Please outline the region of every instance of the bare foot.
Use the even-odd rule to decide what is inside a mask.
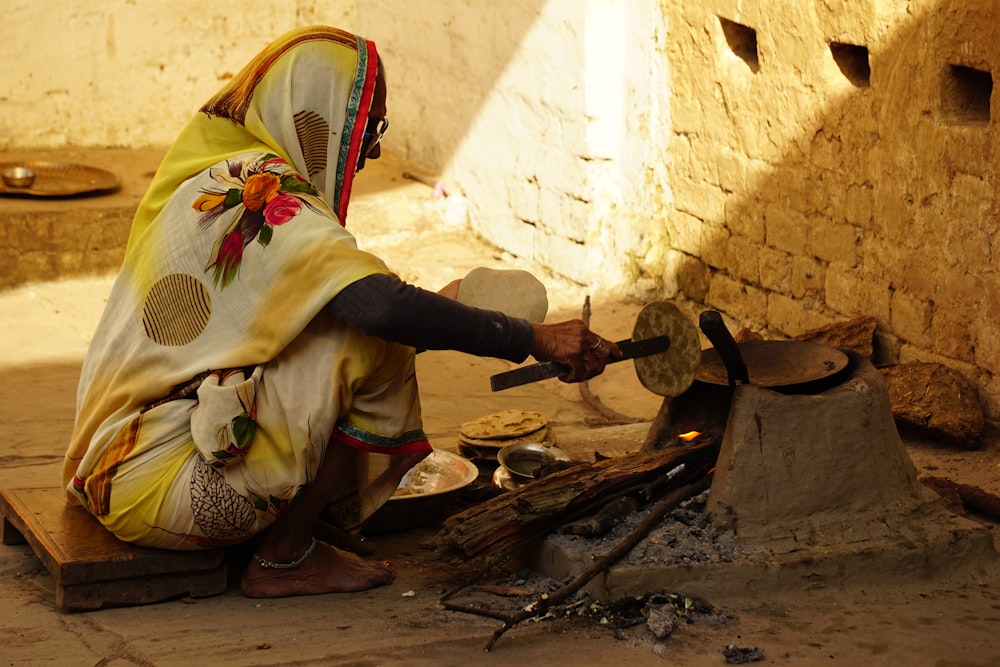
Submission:
[[[362,591],[391,583],[397,574],[389,561],[370,561],[322,542],[317,542],[316,548],[297,569],[265,569],[253,557],[249,560],[241,579],[241,588],[246,596],[256,598],[284,597],[315,594]]]

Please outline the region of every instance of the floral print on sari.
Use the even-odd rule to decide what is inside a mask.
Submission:
[[[274,227],[282,225],[293,219],[305,205],[318,211],[322,206],[315,188],[275,154],[262,154],[248,161],[227,160],[224,167],[210,169],[210,176],[222,187],[202,190],[192,207],[201,214],[198,223],[201,228],[207,229],[221,219],[228,221],[216,242],[205,270],[213,272],[213,282],[217,288],[222,289],[231,284],[238,274],[245,249],[254,240],[266,247],[272,239]]]

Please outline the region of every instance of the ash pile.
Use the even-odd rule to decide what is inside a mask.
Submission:
[[[708,490],[683,502],[617,563],[623,566],[641,566],[645,564],[666,565],[691,565],[705,563],[726,563],[738,560],[750,547],[738,544],[734,530],[714,528],[711,516],[706,510]],[[546,540],[564,551],[593,555],[602,554],[620,542],[651,511],[648,506],[640,507],[630,498],[623,498],[617,507],[608,509],[617,513],[616,520],[602,519],[601,513],[588,521],[570,523],[556,529]]]

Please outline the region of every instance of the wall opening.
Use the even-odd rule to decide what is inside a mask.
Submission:
[[[745,62],[755,74],[759,69],[759,59],[756,29],[719,17],[720,24],[728,44],[733,53]]]
[[[862,46],[838,42],[830,42],[830,50],[834,60],[845,77],[856,87],[869,87],[871,73],[868,48]]]
[[[983,124],[990,122],[990,101],[992,93],[993,81],[991,72],[958,65],[948,65],[943,76],[940,106],[942,119],[946,122],[957,124]]]

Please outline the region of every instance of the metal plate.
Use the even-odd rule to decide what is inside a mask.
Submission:
[[[0,171],[8,168],[22,166],[34,170],[36,174],[35,180],[30,187],[11,187],[0,181],[0,195],[44,197],[64,197],[116,190],[120,185],[120,180],[115,174],[101,169],[84,165],[69,163],[37,161],[0,162]]]
[[[677,307],[667,302],[654,302],[645,306],[638,315],[633,330],[633,340],[642,340],[665,334],[670,338],[670,349],[661,353],[634,359],[637,376],[641,384],[654,393],[663,396],[680,396],[693,382],[701,357],[701,352],[698,332],[693,323],[684,316]]]
[[[845,353],[829,346],[803,341],[749,341],[737,345],[747,369],[750,383],[762,387],[786,387],[828,378],[846,367],[849,360]],[[710,384],[725,385],[729,383],[727,370],[718,353],[713,347],[701,352],[701,363],[697,371],[696,379]]]
[[[472,483],[479,474],[478,468],[470,461],[456,454],[441,450],[434,450],[405,474],[389,502],[416,500],[414,499],[444,494],[459,490]]]

